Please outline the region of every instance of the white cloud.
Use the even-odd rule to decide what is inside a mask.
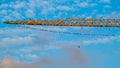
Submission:
[[[88,1],[84,2],[79,2],[78,1],[77,6],[84,8],[93,7],[97,6],[97,3],[91,3]]]
[[[5,8],[9,6],[8,4],[2,4],[1,3],[0,8]]]
[[[84,8],[85,8],[89,6],[88,2],[82,2],[77,5]]]
[[[108,14],[97,14],[96,17],[99,18],[112,19],[120,19],[120,12],[114,11]],[[103,10],[103,12],[106,12],[106,10]],[[111,7],[106,7],[109,8]]]
[[[43,14],[54,13],[55,9],[56,8],[52,5],[54,4],[49,2],[51,1],[37,0],[29,0],[31,1],[26,2],[28,1],[19,1],[11,2],[8,4],[2,4],[1,3],[0,8],[5,10],[1,11],[0,10],[1,17],[2,15],[2,19],[3,21],[8,20],[8,21],[11,20],[19,20],[17,19],[21,20],[22,18],[22,20],[26,18],[35,18],[35,15],[42,15]],[[38,13],[37,10],[39,11]],[[37,12],[37,14],[35,13]]]
[[[0,40],[0,46],[4,46],[9,45],[9,46],[16,45],[20,45],[28,43],[31,43],[33,40],[33,38],[29,37],[19,37],[15,38],[4,38]]]
[[[0,67],[1,68],[22,68],[20,67],[25,68],[27,65],[27,63],[19,63],[21,62],[14,60],[16,59],[10,58],[9,57],[7,58],[2,61],[1,60]],[[28,67],[29,67],[29,66],[28,65]]]
[[[48,15],[50,12],[51,14],[54,13],[55,9],[54,7],[50,5],[49,7],[44,7],[40,13],[44,15]]]
[[[61,51],[59,55],[61,55],[57,57],[59,57],[59,59],[55,58],[57,56],[53,56],[53,55],[48,57],[46,56],[40,58],[35,60],[36,61],[30,62],[25,62],[21,61],[8,57],[4,58],[1,62],[0,60],[0,68],[44,68],[45,67],[50,68],[55,65],[56,66],[58,67],[56,68],[69,68],[71,65],[73,68],[74,65],[77,67],[75,68],[79,68],[82,67],[78,65],[83,65],[87,63],[87,59],[84,54],[80,49],[75,46],[76,47],[72,46],[68,46],[70,47],[65,46],[63,47],[61,47],[60,51],[61,49]],[[36,55],[28,55],[33,58],[34,57],[36,57]],[[61,54],[62,51],[62,56]],[[72,63],[76,63],[74,64]]]
[[[109,3],[112,1],[110,0],[100,0],[100,2]]]
[[[112,6],[108,5],[103,6],[106,8],[112,8]]]
[[[92,3],[91,2],[90,7],[94,7],[97,6],[97,3]]]
[[[116,11],[112,12],[109,14],[104,15],[103,18],[112,19],[120,19],[120,12],[119,12]]]
[[[119,35],[117,36],[114,37],[114,36],[102,38],[91,40],[84,40],[83,39],[82,44],[85,45],[98,44],[103,44],[110,43],[112,41],[120,41],[120,36]]]
[[[3,16],[5,17],[2,19],[1,18],[2,22],[3,22],[7,20],[9,20],[7,21],[11,20],[11,17],[7,16]]]
[[[27,54],[26,57],[29,58],[34,59],[38,59],[36,58],[40,57],[35,54]]]
[[[25,3],[27,2],[24,2],[16,1],[16,3],[12,5],[15,9],[25,8],[27,5]]]
[[[26,17],[30,18],[34,18],[35,14],[35,12],[31,9],[29,9],[25,12],[26,16]]]
[[[1,15],[6,13],[7,11],[5,10],[1,10],[0,13]]]
[[[67,11],[72,10],[74,9],[68,6],[57,6],[56,8],[60,10],[66,10]]]

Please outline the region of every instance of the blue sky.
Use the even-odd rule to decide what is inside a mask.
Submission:
[[[9,25],[2,23],[5,21],[27,20],[30,19],[40,20],[41,19],[54,20],[58,19],[75,18],[97,18],[102,19],[100,18],[111,19],[120,19],[120,5],[119,7],[120,0],[1,0],[0,3],[0,68],[74,68],[120,68],[120,64],[119,66],[120,61],[119,56],[120,58],[120,32],[119,28],[102,28],[96,27],[98,28],[92,27],[75,27],[45,26],[38,26],[32,25],[34,26],[26,25],[27,26],[33,28],[37,28],[35,29],[37,30],[33,29],[24,28],[24,26],[16,25]],[[54,33],[50,32],[40,31],[40,29],[51,30],[55,31],[68,32],[74,33],[91,34],[105,34],[110,35],[114,34],[116,36],[100,36],[76,35],[72,34]],[[82,46],[79,49],[78,46]]]

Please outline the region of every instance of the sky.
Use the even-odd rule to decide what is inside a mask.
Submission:
[[[0,0],[0,68],[120,68],[120,64],[119,66],[120,61],[119,56],[120,58],[120,28],[116,28],[94,27],[77,27],[55,26],[49,26],[29,25],[14,25],[4,24],[4,21],[13,21],[20,20],[22,21],[31,19],[38,20],[54,20],[72,18],[83,18],[104,19],[120,19],[120,0]],[[49,30],[61,32],[70,32],[74,34],[57,33],[53,32],[42,31],[45,30]],[[73,33],[79,33],[83,35],[77,35]],[[31,28],[25,28],[26,26]],[[106,35],[108,36],[103,36]]]

